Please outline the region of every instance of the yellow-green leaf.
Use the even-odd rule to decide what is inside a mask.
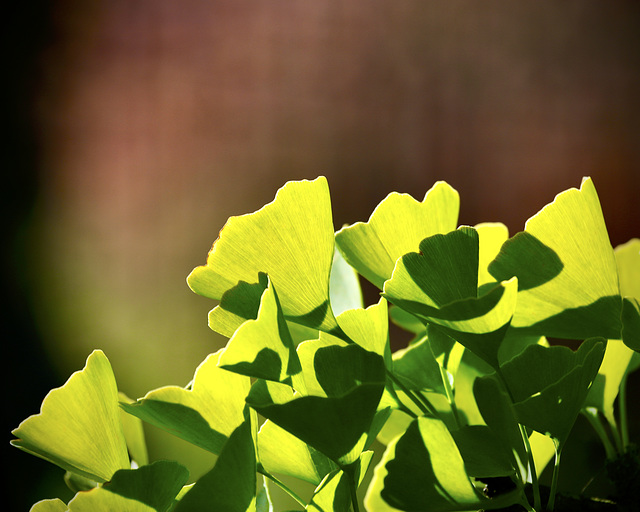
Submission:
[[[250,378],[230,372],[217,366],[224,349],[208,356],[196,369],[193,384],[184,388],[173,386],[163,387],[152,391],[134,404],[122,404],[123,408],[128,412],[187,441],[213,453],[219,454],[228,437],[244,420],[245,398],[250,390]]]
[[[620,322],[621,302],[618,286],[618,276],[614,254],[609,239],[597,193],[591,179],[585,177],[579,190],[574,188],[558,194],[554,201],[528,220],[523,231],[505,243],[500,253],[489,269],[496,279],[503,280],[516,275],[520,282],[517,305],[511,326],[527,333],[561,338],[580,339],[597,336],[613,339],[620,338],[621,326]]]
[[[69,471],[99,482],[108,481],[117,470],[131,467],[118,407],[118,392],[111,365],[102,351],[96,350],[88,357],[84,369],[73,374],[62,387],[52,390],[44,399],[40,413],[26,419],[12,432],[17,438],[10,443],[25,451],[49,461]]]
[[[218,300],[239,282],[257,283],[259,271],[266,273],[278,289],[283,310],[287,319],[311,327],[330,331],[336,329],[337,325],[330,304],[329,291],[330,275],[334,254],[335,243],[329,190],[326,178],[320,177],[312,181],[305,180],[289,182],[280,189],[273,201],[254,213],[230,218],[221,231],[208,256],[206,264],[193,270],[188,279],[188,284],[194,292],[209,298]]]
[[[347,262],[372,283],[381,289],[385,280],[390,278],[397,259],[409,252],[416,251],[421,240],[438,233],[446,233],[456,228],[459,210],[459,194],[445,182],[437,182],[426,194],[422,202],[418,202],[408,194],[390,193],[376,208],[367,223],[359,222],[341,229],[336,235],[336,241]]]

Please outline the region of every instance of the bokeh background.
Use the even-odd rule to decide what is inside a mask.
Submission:
[[[640,234],[640,2],[365,1],[321,2],[118,0],[109,1],[41,0],[9,7],[3,23],[9,64],[4,198],[5,361],[3,366],[9,400],[6,433],[37,410],[45,393],[82,367],[91,350],[102,347],[112,363],[120,389],[134,399],[163,384],[186,385],[199,362],[225,342],[206,327],[206,314],[213,304],[189,291],[184,278],[203,261],[227,217],[254,211],[269,201],[287,180],[328,176],[336,228],[365,219],[389,191],[408,192],[419,200],[436,180],[446,180],[461,193],[461,224],[502,220],[515,234],[526,220],[566,188],[579,186],[583,175],[594,178],[614,247]],[[13,448],[4,459],[11,465],[8,494],[14,510],[25,510],[36,500],[65,494],[60,471]],[[213,463],[206,455],[148,429],[152,458],[178,458],[197,476]]]

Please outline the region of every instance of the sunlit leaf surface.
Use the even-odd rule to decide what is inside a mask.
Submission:
[[[295,347],[284,317],[279,299],[273,283],[269,281],[267,289],[263,292],[256,320],[248,320],[240,326],[229,341],[220,357],[218,365],[223,368],[241,374],[256,378],[260,378],[277,381],[290,381],[290,376],[299,373],[301,369]]]
[[[421,240],[429,236],[440,233],[446,233],[456,228],[459,209],[459,194],[445,182],[437,182],[426,194],[422,202],[417,201],[407,194],[391,193],[378,205],[367,222],[359,222],[341,229],[336,235],[336,241],[347,262],[372,283],[381,289],[385,280],[390,278],[397,259],[407,253],[416,251]]]
[[[497,280],[504,280],[516,275],[520,281],[517,306],[511,326],[527,333],[561,338],[584,339],[594,336],[616,339],[620,337],[620,301],[616,263],[604,221],[598,197],[591,178],[584,178],[580,189],[570,189],[557,195],[555,200],[527,221],[524,232],[518,233],[505,244],[489,270]]]
[[[218,301],[226,291],[234,287],[239,281],[258,283],[258,272],[265,272],[276,286],[285,316],[290,320],[304,325],[329,331],[337,327],[330,305],[329,285],[335,245],[333,223],[328,185],[324,176],[312,181],[290,181],[280,189],[273,201],[254,213],[230,218],[221,231],[208,256],[206,264],[193,270],[188,279],[188,284],[194,292]]]
[[[220,357],[224,350],[222,349],[210,355],[200,364],[195,373],[193,384],[185,388],[174,386],[168,386],[151,391],[143,398],[132,404],[122,404],[124,409],[134,415],[187,441],[218,455],[228,437],[244,420],[243,412],[245,404],[245,400],[250,388],[250,378],[232,373],[217,366]]]
[[[44,399],[40,413],[26,419],[12,432],[17,438],[11,444],[53,463],[67,470],[95,481],[102,482],[109,480],[115,471],[129,468],[130,464],[118,406],[118,392],[111,365],[102,351],[96,350],[88,358],[84,369],[73,374],[62,387],[52,390]]]

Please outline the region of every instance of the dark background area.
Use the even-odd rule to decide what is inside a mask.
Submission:
[[[8,7],[4,22],[5,46],[9,62],[5,175],[3,277],[6,386],[9,402],[7,433],[30,414],[36,413],[46,392],[81,367],[93,348],[103,348],[112,363],[121,390],[135,398],[156,387],[169,384],[186,385],[200,360],[223,344],[206,326],[206,313],[212,305],[189,291],[184,280],[192,268],[203,263],[210,246],[228,216],[251,212],[266,204],[287,180],[328,176],[336,226],[367,219],[375,206],[391,191],[408,192],[419,200],[437,179],[448,182],[461,193],[461,225],[500,220],[514,233],[561,190],[579,186],[583,175],[594,179],[614,247],[639,234],[640,137],[640,5],[636,2],[421,2],[397,2],[137,1],[85,2],[60,0]],[[7,490],[12,510],[27,510],[32,503],[60,492],[61,471],[15,449],[9,449],[10,478]],[[151,456],[183,458],[196,475],[210,460],[150,431]]]

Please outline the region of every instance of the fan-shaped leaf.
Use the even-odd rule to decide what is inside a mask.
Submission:
[[[201,477],[189,491],[182,497],[173,510],[177,512],[199,512],[203,510],[218,510],[232,512],[245,512],[250,508],[255,509],[257,478],[256,473],[257,469],[252,432],[251,421],[247,420],[234,430],[219,456],[213,469]]]
[[[531,345],[521,354],[503,365],[500,370],[510,391],[519,422],[539,432],[554,437],[562,447],[584,402],[590,387],[597,374],[605,352],[605,341],[600,339],[592,338],[584,341],[575,353],[568,348],[561,346],[545,347],[541,345]]]
[[[409,252],[416,251],[421,240],[438,233],[446,233],[456,228],[459,209],[459,197],[456,191],[444,182],[437,182],[426,194],[422,202],[417,201],[407,194],[391,193],[378,205],[366,223],[359,222],[341,229],[336,235],[336,241],[347,262],[372,283],[381,289],[385,280],[390,278],[397,259]]]
[[[290,380],[291,375],[299,373],[301,369],[295,347],[287,326],[275,288],[273,284],[269,279],[267,289],[263,292],[258,313],[256,320],[249,320],[243,323],[228,342],[225,349],[221,355],[218,364],[221,367],[239,374],[281,382]]]
[[[193,385],[186,388],[168,386],[151,391],[143,398],[132,404],[121,404],[126,411],[193,444],[218,455],[228,437],[244,420],[245,399],[250,389],[250,378],[232,373],[217,366],[224,349],[222,349],[208,356],[196,369]]]
[[[84,369],[73,374],[62,387],[52,390],[44,399],[40,413],[26,419],[12,432],[18,439],[11,441],[12,445],[51,462],[69,471],[98,482],[108,481],[116,470],[130,468],[129,459],[118,406],[118,391],[110,363],[102,351],[96,350],[88,357]]]
[[[329,284],[335,244],[328,184],[323,176],[315,180],[289,182],[280,189],[273,201],[254,213],[230,218],[225,225],[209,253],[206,265],[195,268],[188,278],[188,284],[195,293],[218,300],[239,282],[257,283],[259,272],[267,273],[277,288],[285,317],[289,320],[311,327],[331,331],[338,328],[330,306]]]
[[[504,280],[516,275],[521,282],[517,306],[511,326],[529,334],[576,339],[600,336],[611,339],[620,338],[620,302],[616,264],[596,191],[591,178],[584,178],[580,190],[570,189],[556,196],[555,200],[527,221],[524,232],[519,233],[505,243],[500,253],[488,269],[497,280]]]

